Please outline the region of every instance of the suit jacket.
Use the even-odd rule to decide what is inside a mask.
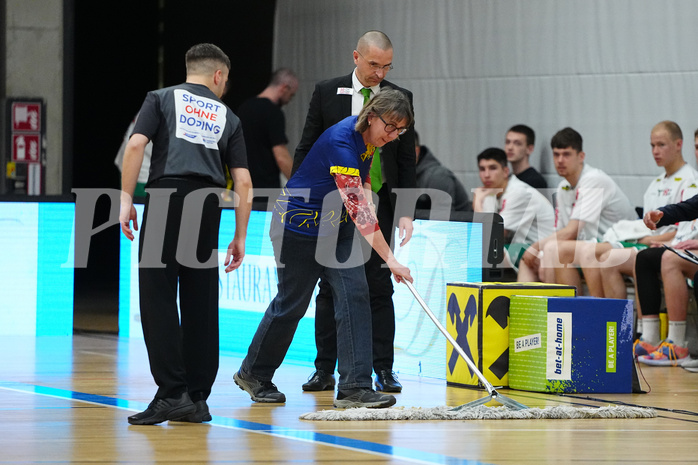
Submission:
[[[311,99],[303,133],[294,155],[293,172],[297,170],[312,146],[319,137],[326,129],[351,115],[352,95],[338,94],[337,89],[341,87],[352,88],[352,74],[317,82]],[[383,181],[391,192],[393,188],[416,188],[416,182],[414,129],[412,125],[408,131],[397,139],[387,144],[380,149]],[[390,87],[405,93],[412,105],[413,97],[411,92],[385,80],[380,83],[381,88]],[[412,216],[413,212],[408,209],[403,212],[398,212],[398,217],[405,216]],[[391,194],[393,205],[395,200]]]
[[[664,213],[663,217],[657,222],[657,227],[663,226],[685,221],[691,221],[698,218],[698,194],[679,203],[667,205],[656,209]]]

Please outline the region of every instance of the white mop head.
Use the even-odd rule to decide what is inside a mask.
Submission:
[[[519,410],[515,410],[505,407],[494,407],[480,406],[455,410],[451,407],[441,406],[432,408],[398,407],[383,409],[355,408],[343,410],[325,410],[318,412],[305,413],[299,417],[303,420],[322,421],[356,421],[397,420],[480,420],[503,419],[602,419],[621,418],[625,419],[640,418],[653,418],[657,416],[655,409],[624,406],[610,406],[594,408],[583,407],[560,406],[541,408],[530,408]]]

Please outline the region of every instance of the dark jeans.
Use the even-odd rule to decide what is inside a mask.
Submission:
[[[371,386],[371,337],[370,308],[366,278],[363,270],[361,253],[344,266],[334,267],[322,263],[322,258],[334,253],[338,262],[347,262],[353,247],[359,247],[359,238],[354,237],[355,229],[353,223],[344,223],[338,230],[336,246],[329,254],[320,250],[316,258],[318,238],[291,231],[284,231],[278,221],[272,221],[270,234],[277,259],[278,275],[278,292],[266,310],[254,336],[242,365],[242,370],[260,381],[270,381],[283,360],[291,343],[299,321],[306,312],[316,284],[320,278],[327,282],[331,290],[337,327],[337,351],[339,355],[339,389],[348,389]]]
[[[392,371],[394,359],[395,315],[392,297],[394,292],[390,269],[375,251],[371,249],[369,259],[365,264],[364,269],[369,290],[371,313],[373,350],[372,359],[372,367],[377,373],[381,370]],[[315,364],[316,369],[330,373],[334,372],[337,359],[337,341],[336,326],[334,315],[332,294],[327,283],[323,279],[320,283],[320,290],[316,300],[315,334],[317,353]],[[395,228],[393,224],[393,212],[385,185],[379,193],[379,203],[377,215],[381,231],[387,243],[391,244]]]
[[[208,398],[219,367],[218,284],[218,236],[221,213],[218,197],[212,194],[206,197],[204,204],[196,207],[201,214],[200,224],[194,224],[186,218],[182,221],[185,196],[199,189],[213,186],[189,180],[168,178],[151,183],[146,201],[139,242],[139,261],[145,255],[163,263],[165,267],[139,265],[139,292],[141,321],[152,374],[158,387],[156,397],[175,397],[188,390],[194,401]],[[176,256],[181,236],[181,250],[189,250],[190,257],[194,252],[200,263],[208,262],[210,257],[215,256],[215,262],[204,267],[186,266]],[[174,192],[169,197],[166,220],[157,206],[151,211],[154,205],[162,205],[164,188]],[[147,246],[162,243],[162,255],[156,250],[144,250],[144,242]],[[164,233],[164,239],[155,237]],[[179,310],[176,302],[179,295]]]

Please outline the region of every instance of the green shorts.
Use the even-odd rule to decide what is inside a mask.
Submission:
[[[520,243],[512,243],[504,245],[504,247],[508,254],[513,266],[518,269],[521,260],[526,250],[529,248],[530,244]]]
[[[147,193],[145,191],[145,183],[137,183],[134,193],[134,197],[145,197]]]
[[[623,248],[633,248],[639,251],[643,250],[649,247],[648,245],[643,244],[634,242],[620,241],[619,243],[621,244]]]

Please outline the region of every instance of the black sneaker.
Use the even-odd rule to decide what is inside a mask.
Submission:
[[[338,391],[337,397],[333,405],[337,408],[355,408],[359,407],[374,408],[386,408],[395,404],[396,400],[394,396],[387,394],[382,394],[374,391],[370,388],[356,388],[358,389],[342,390]]]
[[[190,398],[189,393],[185,392],[178,398],[156,398],[151,402],[146,410],[137,414],[128,417],[128,422],[133,425],[151,425],[170,420],[178,420],[196,411],[196,407]]]
[[[278,391],[277,387],[270,381],[260,381],[255,379],[240,370],[233,375],[234,381],[240,389],[246,391],[250,396],[252,401],[267,403],[285,403],[286,399],[284,394]]]
[[[208,422],[212,420],[212,416],[210,414],[208,406],[205,400],[199,400],[194,403],[196,408],[195,412],[188,415],[177,420],[176,421],[196,423]]]

